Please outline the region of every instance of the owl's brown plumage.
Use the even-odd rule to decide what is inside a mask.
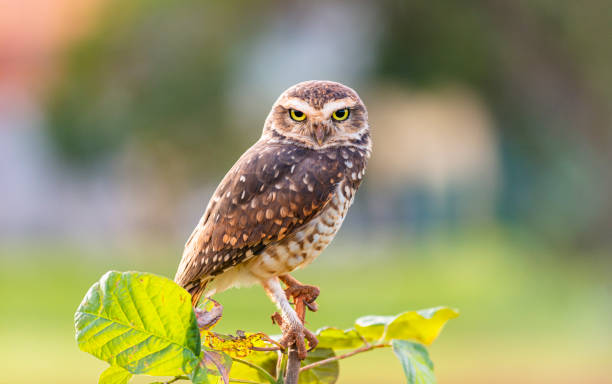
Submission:
[[[261,139],[245,152],[223,179],[211,199],[203,217],[188,240],[175,280],[192,293],[195,305],[206,287],[214,293],[232,286],[260,281],[265,285],[269,279],[274,279],[310,262],[328,245],[339,228],[364,174],[371,149],[370,136],[365,107],[355,92],[349,88],[334,82],[313,81],[298,84],[283,93],[273,107],[266,121]],[[348,118],[342,121],[332,118],[332,113],[347,108]],[[301,122],[291,118],[291,109],[306,114]]]

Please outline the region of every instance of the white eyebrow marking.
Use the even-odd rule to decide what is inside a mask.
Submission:
[[[316,112],[315,111],[309,104],[301,99],[297,98],[289,98],[285,101],[284,106],[286,107],[300,111],[308,115],[312,115]]]
[[[350,98],[343,98],[345,99],[336,100],[326,103],[321,111],[321,114],[326,117],[332,114],[334,111],[345,108],[349,108],[354,105],[354,100]]]

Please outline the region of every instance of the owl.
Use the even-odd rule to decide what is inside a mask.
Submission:
[[[195,307],[203,294],[208,297],[232,287],[246,286],[259,283],[279,309],[281,316],[280,323],[283,334],[280,344],[285,347],[294,343],[302,360],[306,355],[305,338],[312,349],[317,342],[316,337],[303,326],[288,298],[302,298],[312,310],[316,309],[315,300],[319,292],[318,287],[303,285],[288,274],[309,264],[330,244],[340,227],[364,176],[367,162],[371,155],[371,142],[367,111],[358,94],[349,87],[330,81],[306,81],[293,86],[283,92],[274,104],[264,124],[261,138],[241,156],[219,184],[198,224],[188,240],[175,278],[176,282],[190,292]],[[282,289],[281,282],[287,286],[286,291]]]

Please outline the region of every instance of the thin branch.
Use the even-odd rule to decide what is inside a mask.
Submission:
[[[363,336],[359,333],[357,332],[358,335],[364,344],[364,345],[368,347],[372,345],[366,340],[364,336]]]
[[[276,384],[276,380],[271,374],[261,367],[246,360],[234,357],[232,360],[248,366],[256,370],[264,375],[268,381],[272,384]]]
[[[282,349],[279,347],[254,347],[254,346],[249,348],[250,350],[257,351],[269,352],[270,351],[278,351]]]
[[[299,377],[301,360],[299,359],[297,347],[294,343],[289,349],[288,355],[286,375],[285,380],[285,384],[297,384]]]
[[[231,382],[238,383],[257,384],[262,384],[262,383],[254,381],[238,379],[232,379],[228,380]]]
[[[367,345],[342,355],[332,357],[312,363],[302,367],[300,370],[300,372],[333,362],[334,361],[340,360],[360,353],[369,351],[378,348],[390,347],[390,344],[379,344],[375,345]]]
[[[287,365],[286,364],[287,369],[285,379],[285,384],[297,384],[299,379],[300,369],[301,362],[298,355],[297,345],[294,343],[289,347]],[[303,325],[305,322],[305,302],[301,299],[297,299],[295,302],[295,307],[296,313]]]
[[[283,348],[280,343],[273,339],[267,335],[262,333],[262,339],[267,342],[273,344],[279,348],[276,350],[282,350]],[[255,348],[254,346],[253,348]]]

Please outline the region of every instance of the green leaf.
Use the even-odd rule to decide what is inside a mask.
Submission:
[[[365,317],[358,318],[355,323],[355,328],[357,332],[361,335],[369,342],[376,341],[382,339],[384,333],[387,326],[396,317],[392,316],[363,316]]]
[[[133,375],[131,373],[120,367],[114,366],[110,366],[104,371],[103,371],[98,380],[98,384],[127,384]]]
[[[407,384],[435,384],[436,380],[433,371],[433,363],[430,359],[426,348],[420,344],[404,340],[392,340],[392,346],[394,352],[402,364],[407,381]]]
[[[200,362],[206,366],[207,371],[207,375],[218,376],[222,378],[224,384],[229,384],[229,374],[232,364],[232,359],[229,355],[225,353],[220,351],[216,351],[205,346],[202,346],[202,352],[200,358]]]
[[[423,310],[405,312],[396,316],[368,316],[357,319],[355,328],[367,341],[389,341],[393,339],[406,339],[415,340],[428,345],[432,343],[437,337],[448,320],[457,317],[459,314],[457,310],[445,307],[437,307]]]
[[[437,337],[448,320],[459,316],[458,311],[449,308],[441,307],[423,310],[406,312],[399,315],[388,325],[385,340],[398,339],[407,339],[416,340],[427,345],[431,344]]]
[[[358,348],[364,344],[363,340],[355,329],[342,330],[337,328],[329,327],[319,329],[316,333],[319,343],[316,347],[321,348],[329,348],[337,350]]]
[[[276,377],[277,352],[272,352],[254,351],[247,356],[240,359],[241,360],[259,367],[268,372],[272,377]],[[269,377],[262,372],[241,362],[236,360],[232,364],[230,372],[230,379],[247,380],[258,382],[269,382]]]
[[[209,372],[204,361],[200,360],[192,370],[189,375],[190,380],[194,384],[210,384],[209,376]]]
[[[198,365],[200,350],[200,337],[189,293],[169,279],[146,273],[132,272],[123,273],[111,271],[106,273],[100,280],[91,287],[75,313],[76,338],[80,349],[90,353],[114,366],[119,366],[134,374],[144,373],[157,376],[174,376],[188,374]]]
[[[332,384],[337,381],[339,373],[339,364],[337,360],[330,363],[315,367],[311,369],[301,372],[298,381],[299,384]],[[334,350],[327,348],[317,348],[308,353],[307,358],[302,362],[301,367],[335,356]]]

